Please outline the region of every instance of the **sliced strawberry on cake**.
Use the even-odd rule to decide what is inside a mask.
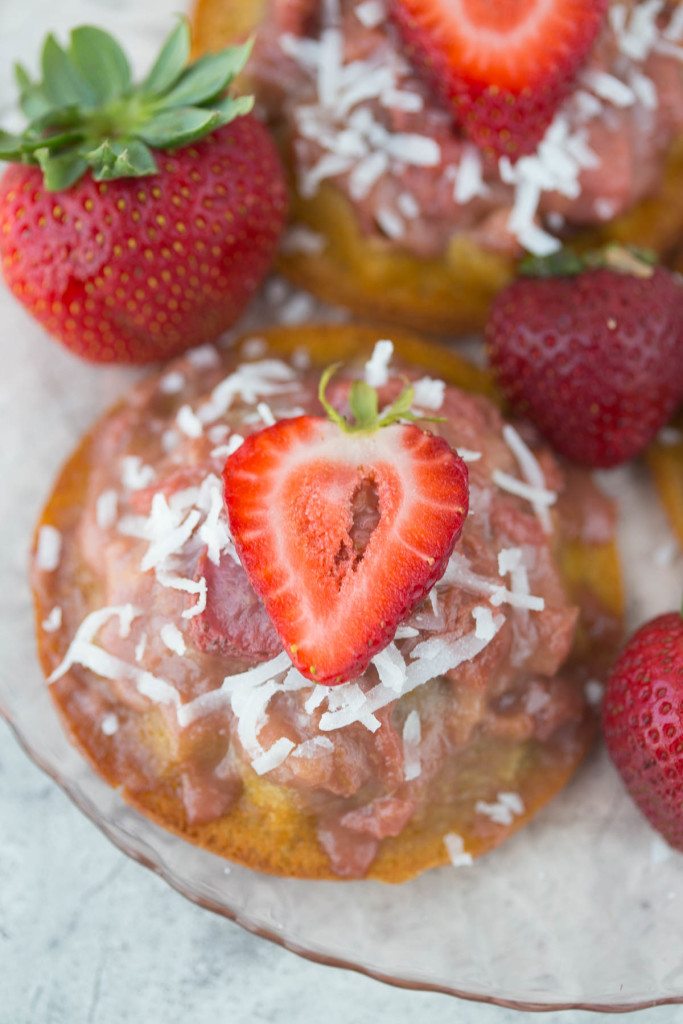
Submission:
[[[321,381],[320,398],[330,417],[302,416],[286,419],[249,437],[227,461],[224,472],[225,498],[232,536],[253,588],[259,594],[293,664],[305,677],[331,686],[361,676],[376,653],[390,642],[398,626],[443,574],[469,509],[467,466],[442,438],[403,420],[409,419],[413,388],[408,386],[389,409],[378,413],[377,392],[363,381],[354,382],[348,401],[356,423],[350,424],[327,402],[324,392],[330,372]]]
[[[535,149],[563,99],[567,96],[582,64],[596,39],[608,6],[606,0],[392,0],[392,16],[416,65],[427,75],[453,111],[458,122],[478,147],[494,156],[507,155],[514,159]]]

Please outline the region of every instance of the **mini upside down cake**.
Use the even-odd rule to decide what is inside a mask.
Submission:
[[[276,329],[231,349],[199,348],[140,384],[95,426],[62,471],[36,532],[33,572],[40,656],[54,698],[73,740],[102,775],[142,812],[204,848],[265,872],[308,878],[362,878],[401,881],[440,863],[462,863],[495,846],[531,817],[570,778],[590,744],[593,721],[585,686],[600,673],[619,631],[621,592],[611,504],[583,471],[561,466],[525,425],[506,424],[491,397],[487,377],[452,354],[403,335],[377,344],[377,332],[357,327]],[[319,392],[320,368],[342,353],[348,361]],[[357,426],[348,426],[354,400]]]

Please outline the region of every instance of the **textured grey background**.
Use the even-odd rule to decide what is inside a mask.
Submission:
[[[360,976],[308,963],[187,902],[157,878],[119,853],[24,756],[5,727],[0,725],[0,1024],[228,1024],[259,1024],[271,1021],[336,1024],[363,1024],[385,1019],[397,1024],[428,1021],[434,1024],[515,1024],[528,1016],[511,1011],[456,1001],[446,997],[395,990]],[[63,34],[67,27],[86,20],[106,25],[126,39],[136,59],[146,61],[166,26],[169,15],[184,6],[180,0],[51,0],[0,0],[0,109],[5,125],[11,104],[11,61],[18,56],[30,63],[47,29]],[[631,1021],[635,1024],[676,1024],[683,1021],[683,1008],[666,1007],[629,1015],[590,1015],[567,1012],[539,1016],[547,1024],[573,1024],[578,1021]],[[0,325],[12,299],[0,290]],[[16,564],[24,562],[23,553],[15,552]]]

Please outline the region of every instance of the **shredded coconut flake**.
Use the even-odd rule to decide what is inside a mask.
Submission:
[[[155,472],[152,467],[144,464],[139,456],[124,456],[121,461],[121,481],[123,486],[128,490],[134,491],[143,489],[151,485],[155,478]]]
[[[492,479],[500,488],[512,494],[523,498],[536,506],[544,506],[548,508],[556,502],[557,494],[539,487],[534,487],[498,469],[493,470]]]
[[[304,323],[310,319],[314,308],[313,300],[311,296],[304,292],[293,295],[279,310],[279,319],[282,324],[289,325],[296,325]]]
[[[512,548],[503,548],[498,553],[498,570],[500,575],[504,576],[516,570],[522,564],[523,553],[522,549],[518,547]]]
[[[593,679],[586,681],[584,688],[585,697],[589,704],[593,706],[597,706],[601,703],[604,692],[604,684],[598,680]]]
[[[118,717],[113,713],[108,713],[103,717],[100,728],[103,734],[107,736],[112,736],[118,731],[119,725]]]
[[[567,115],[561,108],[549,126],[535,153],[521,158],[514,164],[505,156],[499,160],[499,172],[502,181],[515,187],[514,199],[508,227],[523,247],[536,255],[547,255],[561,248],[559,240],[542,229],[536,221],[543,191],[556,191],[569,198],[576,198],[580,192],[580,176],[583,170],[596,167],[600,161],[588,145],[586,130],[582,127],[572,133]]]
[[[674,446],[683,442],[683,431],[677,428],[669,426],[661,428],[657,437],[658,442],[665,446]]]
[[[326,247],[327,243],[324,236],[304,225],[296,225],[288,229],[282,243],[282,251],[288,254],[300,254],[313,256],[320,255]]]
[[[496,629],[491,609],[483,606],[477,606],[472,609],[472,614],[475,620],[476,625],[475,632],[475,638],[489,642],[496,636]]]
[[[534,454],[515,428],[511,424],[506,424],[503,429],[503,435],[506,442],[516,459],[523,477],[530,486],[539,492],[549,494],[555,493],[547,490],[545,478],[539,462]],[[548,505],[543,502],[532,501],[535,513],[546,533],[552,533],[552,521],[548,509]]]
[[[433,411],[438,411],[442,407],[445,396],[445,381],[431,378],[427,376],[419,379],[413,383],[414,393],[414,404],[422,409],[427,409]]]
[[[497,607],[503,604],[507,604],[515,608],[523,610],[535,611],[539,612],[545,610],[545,601],[542,597],[507,589],[501,586],[497,588],[490,598],[490,603]]]
[[[111,488],[102,492],[97,498],[95,515],[98,527],[103,530],[110,529],[116,522],[118,506],[118,499],[117,492]]]
[[[221,458],[228,459],[244,442],[244,437],[238,434],[233,434],[225,445],[220,446],[212,450],[211,455],[216,458]]]
[[[285,737],[281,737],[266,751],[256,757],[252,762],[252,768],[259,775],[265,774],[273,770],[281,765],[295,748],[295,744],[289,739]]]
[[[493,823],[506,827],[511,825],[515,817],[524,813],[524,804],[521,798],[517,793],[509,792],[498,792],[496,801],[490,803],[480,800],[475,805],[475,813],[488,817]]]
[[[421,773],[420,745],[421,741],[421,722],[418,712],[413,709],[406,718],[402,732],[404,763],[404,780],[410,781],[418,777]]]
[[[406,665],[401,653],[394,643],[390,643],[371,660],[376,669],[381,683],[390,688],[400,692],[406,679]]]
[[[159,389],[165,394],[176,394],[182,391],[185,384],[185,377],[180,371],[171,371],[162,377],[159,384]]]
[[[147,644],[147,633],[143,631],[134,649],[134,657],[136,662],[140,663],[143,659]]]
[[[353,11],[355,15],[364,27],[372,29],[380,25],[386,17],[386,9],[382,0],[363,0],[363,2],[357,4]]]
[[[163,432],[161,439],[162,448],[167,454],[173,451],[178,445],[180,441],[180,438],[176,430],[168,429]]]
[[[406,219],[413,220],[419,217],[420,213],[420,209],[417,201],[411,192],[403,192],[398,196],[397,205],[400,212]]]
[[[606,72],[591,68],[584,71],[581,77],[583,84],[600,98],[609,102],[618,107],[624,108],[633,105],[636,99],[632,90],[618,78]]]
[[[378,225],[385,235],[392,239],[402,238],[405,233],[405,226],[403,221],[400,216],[388,207],[380,207],[376,213],[376,220]]]
[[[230,428],[225,424],[215,424],[207,430],[207,435],[212,443],[217,444],[224,441],[230,432]]]
[[[61,555],[62,545],[62,537],[60,531],[52,525],[43,525],[39,529],[36,554],[36,564],[39,569],[46,572],[54,571],[58,567]]]
[[[172,623],[167,623],[162,626],[160,633],[161,640],[168,649],[174,653],[180,656],[184,655],[186,651],[186,645],[182,634],[178,628]]]
[[[481,156],[477,147],[471,144],[465,144],[460,163],[455,172],[455,183],[453,196],[456,203],[464,205],[479,196],[486,196],[489,190],[484,181]]]
[[[188,437],[194,439],[200,437],[203,431],[203,426],[202,422],[189,405],[185,404],[179,410],[176,417],[176,423],[179,429]]]
[[[444,835],[443,841],[452,865],[455,868],[473,865],[473,856],[465,851],[464,842],[463,838],[457,834],[452,832]]]
[[[394,348],[393,343],[389,340],[380,340],[375,343],[372,355],[365,365],[365,371],[364,375],[366,383],[375,388],[384,386],[387,382],[389,376],[388,371],[392,359]]]
[[[243,364],[214,388],[209,399],[199,408],[198,415],[203,424],[212,423],[224,416],[238,397],[247,404],[254,405],[260,399],[287,392],[296,386],[294,370],[281,360],[267,359]]]
[[[482,453],[480,452],[460,447],[456,449],[458,455],[464,460],[462,461],[469,463],[479,461],[482,457]]]
[[[194,533],[195,529],[203,516],[196,509],[187,513],[186,517],[176,525],[176,521],[167,522],[163,524],[159,530],[151,533],[152,541],[140,563],[140,569],[144,572],[154,568],[161,568],[168,557],[181,551],[185,543]],[[154,516],[155,502],[159,499],[168,507],[163,495],[156,494],[152,503]]]
[[[253,360],[262,358],[266,353],[268,349],[268,343],[263,337],[252,337],[247,339],[242,343],[241,352],[244,358]]]
[[[123,638],[129,635],[132,621],[143,613],[131,604],[120,606],[105,607],[89,614],[80,625],[62,661],[48,678],[48,684],[54,683],[75,665],[85,667],[97,675],[114,681],[127,680],[134,683],[139,693],[158,703],[175,705],[177,709],[180,701],[177,691],[166,681],[127,662],[110,654],[92,642],[100,630],[112,617],[119,617],[119,634]]]
[[[328,737],[316,736],[298,745],[292,753],[292,757],[311,759],[320,756],[326,752],[334,749],[334,745]]]
[[[276,419],[268,403],[262,401],[257,404],[257,412],[263,422],[267,427],[274,426],[276,422]]]
[[[267,662],[262,663],[234,676],[227,676],[216,690],[210,691],[185,704],[179,709],[178,718],[180,724],[185,726],[226,702],[232,701],[233,696],[242,693],[246,696],[248,692],[261,687],[262,684],[268,684],[279,675],[285,673],[292,667],[291,661],[284,651],[275,658]]]
[[[186,358],[195,368],[202,369],[207,369],[217,367],[220,362],[220,357],[214,345],[209,343],[189,350],[186,354]]]
[[[53,633],[58,631],[62,624],[63,615],[61,606],[54,606],[46,617],[42,622],[42,629],[48,633]]]

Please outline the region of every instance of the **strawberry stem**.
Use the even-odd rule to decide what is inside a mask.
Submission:
[[[657,262],[657,255],[649,249],[633,246],[623,246],[612,243],[598,250],[579,253],[567,248],[543,257],[529,257],[522,261],[519,272],[521,276],[543,278],[576,276],[586,271],[596,269],[610,269],[618,272],[646,278],[652,276]]]
[[[100,29],[85,25],[72,30],[68,47],[62,47],[51,34],[46,38],[41,57],[42,80],[34,82],[22,66],[15,68],[21,107],[29,123],[21,134],[15,135],[0,131],[0,160],[33,164],[41,167],[48,191],[65,191],[89,171],[97,181],[157,174],[154,150],[178,149],[201,139],[252,109],[253,97],[232,97],[227,92],[249,57],[252,44],[230,47],[189,64],[190,34],[187,20],[181,18],[166,40],[152,69],[141,83],[134,85],[127,57],[115,39]]]
[[[332,377],[341,367],[341,362],[328,366],[321,376],[318,392],[318,398],[329,419],[347,433],[368,433],[400,421],[416,422],[422,420],[430,422],[444,422],[443,418],[414,413],[411,408],[414,397],[414,387],[405,379],[405,386],[391,405],[380,411],[377,390],[363,380],[354,380],[349,391],[349,407],[354,420],[351,422],[340,414],[329,401],[326,396],[327,387]]]

